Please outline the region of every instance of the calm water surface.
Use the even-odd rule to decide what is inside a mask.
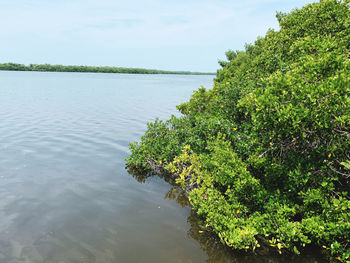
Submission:
[[[4,72],[0,73],[0,263],[25,263],[126,262],[278,262],[322,262],[314,256],[296,258],[259,255],[235,254],[221,246],[220,242],[209,233],[200,231],[200,222],[191,212],[181,191],[157,177],[145,178],[129,174],[125,169],[125,159],[128,155],[128,143],[139,139],[145,131],[147,122],[157,117],[164,119],[175,113],[175,105],[187,100],[194,90],[202,85],[211,89],[213,76],[145,75],[15,72]]]

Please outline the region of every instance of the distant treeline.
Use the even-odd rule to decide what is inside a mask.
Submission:
[[[42,64],[30,64],[29,66],[21,64],[11,63],[4,63],[0,65],[0,70],[19,71],[36,71],[59,72],[81,72],[104,73],[115,73],[138,74],[175,74],[198,75],[213,75],[216,73],[189,72],[191,71],[171,71],[150,69],[136,68],[111,67],[105,66],[101,67],[91,66],[58,65]]]

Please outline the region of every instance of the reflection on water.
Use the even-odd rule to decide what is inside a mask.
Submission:
[[[191,225],[186,234],[199,242],[201,248],[207,255],[206,263],[224,263],[228,262],[233,263],[283,263],[288,262],[311,263],[322,263],[327,262],[324,256],[318,253],[317,249],[310,248],[301,255],[299,256],[292,254],[280,255],[274,250],[267,246],[263,245],[254,252],[255,253],[250,252],[234,251],[222,243],[216,234],[211,231],[205,226],[205,222],[192,210],[187,218],[187,222]],[[143,173],[137,170],[131,168],[127,171],[139,182],[144,184],[151,177],[156,176],[166,181],[171,187],[164,197],[166,199],[175,200],[182,208],[189,207],[189,201],[185,192],[179,186],[175,184],[174,179],[169,174],[163,173],[156,174],[150,173]]]

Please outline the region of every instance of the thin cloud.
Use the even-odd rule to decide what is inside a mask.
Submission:
[[[220,0],[181,0],[177,1],[169,0],[122,1],[108,0],[2,0],[0,4],[0,24],[2,29],[0,36],[0,60],[27,63],[41,63],[44,56],[47,63],[75,64],[111,64],[111,56],[115,61],[112,66],[122,62],[128,66],[173,69],[185,69],[203,71],[214,71],[217,67],[217,59],[221,57],[227,49],[242,49],[245,42],[252,42],[258,35],[262,35],[270,28],[279,28],[274,15],[277,10],[286,11],[296,7],[301,7],[312,0],[287,1],[267,0],[228,1]],[[197,50],[202,51],[198,60]],[[165,56],[165,50],[169,50],[169,54]],[[176,50],[181,53],[170,52]]]

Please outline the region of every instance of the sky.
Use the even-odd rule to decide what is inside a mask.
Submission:
[[[259,36],[264,36],[267,30],[271,28],[278,30],[278,24],[275,17],[276,11],[288,12],[293,9],[315,1],[309,0],[132,0],[0,0],[0,63],[11,62],[26,64],[38,64],[45,63],[54,64],[132,67],[173,70],[183,70],[207,72],[214,72],[219,68],[218,61],[224,59],[226,50],[243,50],[245,43],[252,43]]]

